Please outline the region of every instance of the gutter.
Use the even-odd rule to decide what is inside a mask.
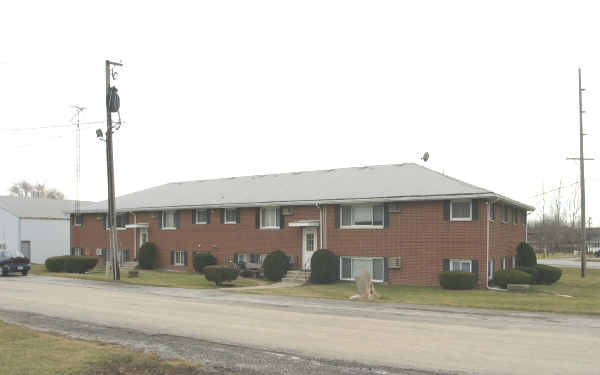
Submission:
[[[137,260],[137,228],[134,228],[133,232],[134,240],[134,260]],[[137,224],[137,218],[136,214],[132,211],[130,211],[128,212],[134,216],[134,225]]]
[[[209,208],[220,208],[224,207],[237,208],[264,206],[301,206],[316,205],[339,204],[356,204],[378,202],[388,203],[389,202],[406,202],[435,201],[457,199],[487,199],[494,198],[498,200],[502,200],[530,211],[534,210],[533,207],[514,201],[499,195],[492,192],[468,194],[433,195],[397,196],[361,198],[342,198],[307,200],[281,201],[245,202],[214,203],[199,205],[174,205],[143,207],[134,207],[126,208],[116,211],[121,213],[133,211],[142,212],[166,210],[171,210],[175,209],[179,210]],[[86,213],[106,213],[108,209],[101,208],[87,210],[83,209],[79,212]]]

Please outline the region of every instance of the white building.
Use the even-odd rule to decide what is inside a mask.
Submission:
[[[75,201],[42,199],[27,199],[5,196],[0,196],[0,248],[5,247],[9,249],[20,249],[34,263],[43,264],[48,257],[69,254],[70,250],[70,216],[64,212],[73,209]]]

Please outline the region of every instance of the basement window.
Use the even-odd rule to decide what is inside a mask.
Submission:
[[[369,274],[373,282],[384,282],[384,258],[356,257],[340,257],[340,276],[341,280],[346,280],[353,281],[359,275],[366,270]]]
[[[177,251],[175,252],[175,256],[174,265],[177,266],[184,266],[185,264],[185,252],[183,251]]]
[[[451,259],[449,263],[449,270],[451,271],[472,272],[472,261],[470,260],[461,260]]]

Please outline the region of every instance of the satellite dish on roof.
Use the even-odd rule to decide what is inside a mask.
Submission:
[[[422,157],[421,159],[425,162],[427,162],[429,158],[429,153],[427,152],[425,152]]]

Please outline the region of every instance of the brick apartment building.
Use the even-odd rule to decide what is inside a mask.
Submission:
[[[526,240],[527,212],[533,208],[490,191],[468,184],[413,163],[407,164],[376,166],[172,183],[122,196],[116,200],[118,236],[121,260],[136,259],[141,244],[147,241],[155,243],[159,249],[159,266],[164,269],[193,271],[191,257],[194,252],[211,252],[222,263],[238,260],[257,262],[272,250],[282,250],[294,260],[294,268],[309,269],[311,253],[320,248],[327,248],[340,257],[340,278],[350,280],[367,268],[374,280],[393,284],[439,286],[438,275],[442,270],[462,270],[476,273],[480,288],[495,270],[513,267],[516,244]],[[73,254],[96,255],[105,259],[109,241],[105,202],[83,206],[80,215],[72,216],[71,243]]]

